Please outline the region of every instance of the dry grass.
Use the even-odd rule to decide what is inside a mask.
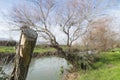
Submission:
[[[80,76],[78,72],[72,72],[74,73],[69,73],[65,75],[65,79],[63,80],[77,80],[79,76]]]

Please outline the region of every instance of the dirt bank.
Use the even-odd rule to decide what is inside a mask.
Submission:
[[[77,80],[80,75],[78,72],[71,72],[73,73],[69,73],[64,76],[64,80]]]

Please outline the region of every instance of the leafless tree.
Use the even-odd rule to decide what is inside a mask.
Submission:
[[[60,9],[58,12],[58,18],[60,26],[61,27],[63,32],[67,37],[66,45],[69,47],[71,47],[73,43],[74,42],[80,38],[83,34],[87,32],[87,28],[91,22],[96,17],[101,14],[98,13],[102,13],[102,9],[103,10],[109,6],[109,4],[106,4],[101,7],[101,4],[105,2],[106,1],[101,0],[103,1],[97,0],[99,1],[91,0],[72,0],[70,1],[66,1],[66,3],[62,4],[62,8],[61,6]],[[88,25],[83,25],[83,24],[87,24]]]
[[[14,21],[14,22],[19,24],[19,23],[23,25],[23,24],[28,25],[32,27],[37,30],[39,34],[40,32],[40,36],[46,40],[50,41],[51,45],[59,51],[60,51],[61,47],[60,49],[58,42],[57,43],[56,39],[55,35],[53,35],[52,31],[49,29],[54,26],[53,25],[52,23],[54,23],[52,19],[54,19],[53,17],[55,10],[56,3],[55,0],[30,0],[30,3],[33,5],[29,5],[29,8],[27,5],[23,5],[19,7],[18,6],[13,8],[13,13],[12,11],[13,16],[12,17]]]
[[[103,17],[101,18],[96,20],[92,22],[91,23],[89,27],[89,31],[87,33],[84,37],[83,40],[84,44],[84,46],[85,44],[88,49],[90,48],[93,49],[102,50],[106,50],[111,49],[116,42],[115,40],[117,33],[116,33],[112,30],[111,29],[112,26],[110,26],[112,19],[108,17]]]
[[[58,15],[60,19],[59,18],[60,24],[60,28],[61,26],[62,30],[67,37],[67,41],[66,45],[69,47],[71,47],[73,42],[77,40],[81,35],[80,34],[80,29],[81,27],[80,26],[81,21],[83,21],[82,17],[80,21],[80,17],[81,17],[80,15],[78,19],[78,17],[79,13],[78,15],[79,11],[78,8],[79,6],[77,2],[75,1],[71,1],[73,2],[66,2],[66,4],[64,4],[64,5],[60,10],[59,14]],[[79,20],[80,22],[78,22]]]
[[[98,13],[102,12],[103,9],[107,8],[108,4],[103,4],[103,3],[108,0],[96,0],[98,1],[92,0],[66,0],[61,2],[60,6],[56,3],[61,1],[55,0],[26,0],[25,2],[29,4],[28,6],[27,4],[16,6],[13,8],[11,18],[12,16],[12,21],[18,25],[19,24],[24,24],[29,26],[37,30],[40,34],[40,36],[46,40],[47,40],[51,43],[52,47],[56,48],[58,51],[62,51],[62,49],[59,45],[58,40],[57,42],[56,37],[53,33],[51,29],[51,28],[56,27],[60,24],[60,27],[61,25],[63,31],[67,37],[67,46],[71,47],[71,46],[84,32],[83,28],[84,29],[87,29],[82,26],[82,24],[85,22],[89,24],[94,18],[94,17],[98,16]],[[111,3],[112,1],[109,1],[109,5]],[[57,13],[57,17],[56,19],[56,15]],[[101,6],[102,4],[102,8]]]

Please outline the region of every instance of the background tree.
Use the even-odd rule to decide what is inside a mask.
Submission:
[[[103,51],[113,48],[114,44],[116,44],[116,40],[115,40],[117,33],[114,33],[116,32],[110,29],[114,26],[110,26],[111,22],[112,24],[112,19],[111,18],[107,16],[108,17],[103,17],[96,20],[92,22],[91,23],[89,26],[88,32],[86,34],[83,39],[84,45],[86,45],[87,48],[90,49],[105,50]]]

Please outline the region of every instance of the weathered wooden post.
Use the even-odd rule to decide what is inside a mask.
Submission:
[[[23,26],[21,29],[21,35],[20,39],[19,44],[16,51],[15,64],[13,71],[10,78],[8,79],[11,80],[26,80],[27,75],[29,67],[30,62],[32,57],[32,55],[36,42],[37,36],[38,36],[37,32],[30,28],[26,26]]]

